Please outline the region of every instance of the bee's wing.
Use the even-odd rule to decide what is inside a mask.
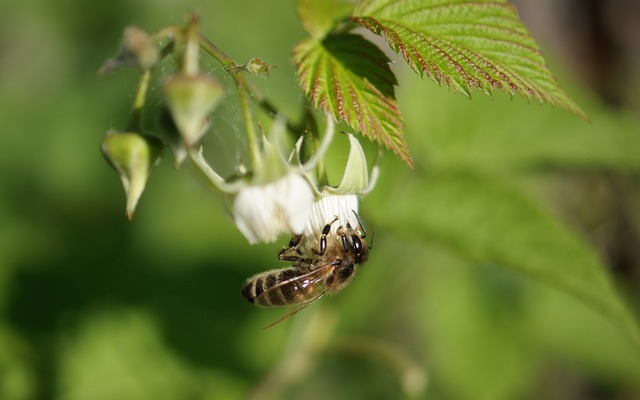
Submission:
[[[291,311],[287,313],[278,319],[271,323],[265,326],[263,329],[268,329],[275,326],[296,314],[324,295],[325,291],[322,291],[317,293],[314,297],[302,303]]]
[[[277,305],[271,305],[271,301],[267,300],[274,292],[279,290],[286,292],[300,292],[303,290],[309,293],[318,293],[323,294],[326,290],[324,283],[334,267],[331,263],[327,265],[302,273],[280,282],[270,287],[259,294],[254,300],[254,304],[269,307],[279,306]],[[298,301],[293,301],[287,306],[295,306],[317,300],[317,296],[313,295],[312,300],[306,299]]]
[[[270,328],[282,322],[301,311],[309,305],[314,302],[325,294],[326,290],[324,283],[334,267],[333,263],[328,264],[303,274],[279,283],[268,289],[270,290],[274,290],[287,285],[299,285],[305,288],[312,286],[315,293],[312,297],[308,298],[301,302],[292,304],[295,308],[275,321],[264,327],[264,329]],[[265,290],[260,296],[267,295]]]

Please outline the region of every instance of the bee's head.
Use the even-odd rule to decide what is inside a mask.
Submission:
[[[355,263],[359,264],[363,263],[367,260],[368,254],[369,249],[361,234],[347,223],[346,230],[341,236],[342,245],[345,251],[352,255],[354,259]]]

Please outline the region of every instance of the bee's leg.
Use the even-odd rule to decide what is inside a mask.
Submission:
[[[327,236],[330,232],[331,226],[334,223],[338,220],[338,216],[335,216],[333,220],[331,222],[324,226],[320,239],[320,251],[318,252],[314,249],[312,249],[313,252],[319,255],[324,255],[327,245]]]
[[[302,241],[303,235],[299,234],[300,235],[293,235],[287,247],[282,248],[278,255],[278,259],[282,261],[290,261],[295,262],[299,261],[304,260],[301,254],[298,249],[298,247]]]
[[[349,251],[350,248],[348,240],[348,236],[346,232],[345,234],[345,229],[341,226],[340,226],[337,231],[337,235],[340,237],[343,247],[345,251]],[[351,229],[349,224],[348,223],[346,228]]]

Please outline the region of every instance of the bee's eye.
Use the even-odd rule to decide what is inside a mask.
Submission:
[[[363,250],[363,245],[361,239],[357,236],[359,235],[351,235],[351,237],[353,245],[353,249],[352,249],[354,254],[358,255],[362,254]]]

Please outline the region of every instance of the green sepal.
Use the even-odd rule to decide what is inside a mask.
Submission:
[[[350,144],[350,151],[345,170],[340,184],[337,188],[327,187],[325,191],[335,194],[362,194],[368,191],[369,183],[369,175],[367,163],[364,151],[358,140],[351,134],[347,134]]]

